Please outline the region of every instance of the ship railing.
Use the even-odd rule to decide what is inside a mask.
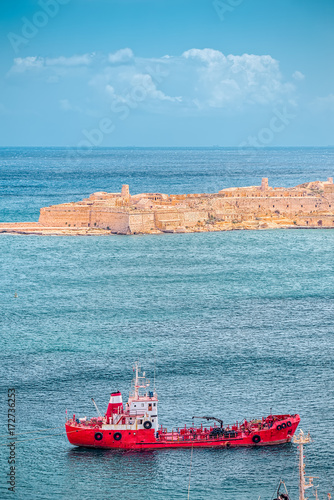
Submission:
[[[184,428],[175,430],[173,429],[170,431],[164,428],[160,428],[158,435],[158,440],[166,442],[192,442],[196,440],[202,440],[200,441],[211,439],[222,439],[223,435],[212,436],[210,429],[206,428]]]
[[[204,440],[213,439],[211,438],[209,433],[187,434],[180,435],[182,434],[175,432],[176,433],[169,432],[171,433],[163,434],[159,434],[158,438],[160,441],[167,442],[193,442],[197,440],[203,441]]]
[[[130,410],[129,412],[129,416],[132,417],[136,416],[143,417],[145,416],[145,411],[141,410]]]
[[[221,434],[217,431],[221,428],[215,424],[209,428],[203,428],[203,424],[199,427],[184,427],[180,429],[169,431],[165,428],[161,427],[159,431],[159,439],[162,440],[175,441],[180,440],[191,441],[198,438],[194,436],[200,436],[200,439],[206,438],[215,439],[223,439],[238,438],[243,432],[247,434],[256,431],[260,431],[264,429],[270,429],[271,425],[267,418],[252,419],[251,421],[236,422],[235,424],[224,425],[224,430]],[[284,418],[293,417],[293,415],[272,415],[276,421]],[[212,432],[217,432],[217,435],[212,435]]]
[[[209,439],[214,439],[218,440],[225,439],[230,439],[239,438],[242,432],[240,429],[225,429],[220,432],[220,427],[214,426],[207,428],[199,427],[185,427],[183,428],[169,431],[165,428],[160,427],[158,434],[159,439],[163,441],[189,441]]]

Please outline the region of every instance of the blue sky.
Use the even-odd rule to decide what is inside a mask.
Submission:
[[[334,1],[326,0],[163,0],[2,0],[0,7],[1,38],[0,85],[1,146],[71,146],[84,149],[94,146],[277,146],[325,146],[334,144],[334,67],[333,63],[334,35]]]

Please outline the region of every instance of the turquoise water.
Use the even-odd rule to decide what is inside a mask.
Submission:
[[[334,230],[279,230],[275,231],[238,231],[217,233],[95,237],[49,237],[0,235],[1,272],[0,305],[1,364],[0,368],[2,443],[6,444],[6,397],[8,387],[16,387],[17,433],[63,426],[66,407],[70,414],[95,415],[90,398],[94,398],[104,413],[110,391],[120,389],[127,400],[133,361],[138,359],[153,380],[155,358],[160,422],[171,428],[191,423],[192,415],[211,414],[223,418],[226,423],[269,413],[298,412],[301,416],[301,429],[311,432],[314,442],[306,448],[307,473],[319,477],[320,493],[334,492],[333,438],[334,404],[333,392]],[[51,437],[17,443],[16,499],[82,499],[103,498],[186,499],[189,478],[190,450],[167,450],[138,453],[77,449],[69,445],[62,428],[49,431]],[[277,447],[228,450],[194,450],[191,477],[191,500],[219,500],[271,499],[279,478],[284,477],[293,498],[298,498],[298,475],[296,445]],[[26,200],[23,208],[8,195],[8,214],[31,213],[31,206],[38,204],[23,182],[17,189],[17,200]],[[1,446],[0,498],[10,498],[6,483],[8,449]],[[88,191],[91,183],[83,170],[83,176],[70,187],[71,191]],[[53,198],[49,181],[36,192],[36,198]],[[196,188],[200,167],[187,177],[189,186]],[[33,176],[29,169],[22,166],[16,170]],[[177,192],[171,180],[168,191]],[[33,439],[33,433],[17,439]],[[312,177],[322,178],[320,171]]]

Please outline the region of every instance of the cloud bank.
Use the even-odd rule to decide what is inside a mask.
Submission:
[[[102,107],[112,104],[134,102],[155,111],[167,109],[197,112],[219,110],[241,110],[249,107],[273,105],[279,102],[285,102],[294,98],[296,82],[303,79],[304,75],[296,69],[292,76],[294,82],[286,80],[280,71],[279,62],[269,55],[244,54],[240,55],[226,55],[219,51],[210,48],[202,49],[193,48],[178,56],[165,55],[159,58],[148,58],[136,57],[130,48],[124,48],[106,55],[92,53],[67,57],[46,58],[33,56],[24,58],[16,58],[7,76],[11,78],[42,78],[47,83],[61,81],[71,87],[71,78],[80,78],[80,84],[98,105]],[[78,102],[76,106],[70,105],[67,95],[63,96],[61,107],[64,111],[81,109]]]

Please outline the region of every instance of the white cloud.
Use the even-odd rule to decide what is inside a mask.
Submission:
[[[303,80],[305,77],[305,75],[299,71],[297,69],[292,75],[293,79],[299,81]]]
[[[86,54],[78,56],[74,56],[66,57],[62,56],[55,58],[48,58],[32,56],[24,58],[14,58],[14,65],[10,68],[9,74],[14,73],[22,73],[26,71],[34,70],[38,69],[39,70],[50,67],[64,67],[66,68],[82,66],[88,66],[91,62],[95,54]]]
[[[17,73],[22,73],[26,71],[26,70],[30,70],[39,69],[43,67],[44,63],[44,59],[41,57],[29,56],[31,57],[21,58],[15,58],[14,60],[14,64],[11,69],[10,72]]]
[[[92,63],[92,58],[96,55],[93,53],[91,54],[86,54],[78,56],[77,55],[69,57],[59,56],[61,57],[55,58],[46,58],[45,61],[45,65],[48,66],[65,66],[69,67],[82,66],[86,66]]]
[[[180,97],[172,97],[167,95],[160,90],[158,90],[155,84],[152,79],[151,75],[147,74],[135,74],[132,80],[132,84],[133,88],[139,87],[138,88],[142,87],[146,92],[148,97],[154,99],[164,101],[177,102],[175,101],[181,102],[182,98]]]
[[[226,109],[235,110],[253,106],[273,106],[279,103],[286,103],[296,99],[296,88],[294,83],[302,79],[304,75],[298,71],[293,72],[293,80],[285,80],[280,72],[279,62],[269,55],[244,54],[240,55],[226,55],[219,51],[211,48],[199,49],[193,48],[178,56],[165,55],[159,58],[151,58],[135,57],[130,48],[125,48],[108,55],[85,54],[68,57],[61,56],[54,58],[30,57],[15,59],[9,74],[21,74],[29,71],[33,78],[37,71],[47,82],[57,83],[57,78],[61,77],[62,83],[69,81],[68,85],[78,85],[79,80],[82,88],[86,88],[87,98],[92,100],[101,109],[112,101],[127,103],[136,99],[144,107],[156,110],[167,109],[172,106],[173,113],[178,109],[184,112],[196,112]],[[64,110],[70,104],[62,101],[61,105]],[[70,83],[74,75],[77,79]]]
[[[183,53],[182,56],[183,57],[187,59],[196,59],[196,58],[204,62],[209,63],[224,63],[226,60],[226,58],[220,51],[206,48],[207,49],[191,49]]]
[[[105,88],[106,93],[112,102],[120,102],[125,103],[127,102],[127,98],[122,96],[121,94],[117,94],[114,88],[114,87],[109,84],[107,84]]]
[[[130,83],[124,93],[124,89],[120,89],[116,92],[115,88],[108,83],[105,87],[105,91],[111,102],[116,103],[122,103],[135,105],[137,103],[146,103],[154,101],[158,101],[181,102],[182,98],[180,97],[172,97],[157,89],[156,85],[153,80],[150,74],[134,74]]]
[[[219,51],[211,49],[192,49],[183,53],[182,57],[193,62],[189,71],[194,73],[192,78],[189,73],[189,82],[194,84],[188,89],[193,93],[193,99],[200,107],[221,108],[231,105],[239,107],[251,104],[267,104],[281,98],[286,94],[293,92],[294,86],[288,83],[284,83],[279,68],[278,61],[267,55],[260,55],[244,54],[240,56],[232,55],[226,56]]]
[[[122,64],[127,63],[133,60],[134,59],[134,55],[131,49],[129,48],[123,48],[125,49],[121,49],[114,53],[108,55],[108,61],[113,64]]]

